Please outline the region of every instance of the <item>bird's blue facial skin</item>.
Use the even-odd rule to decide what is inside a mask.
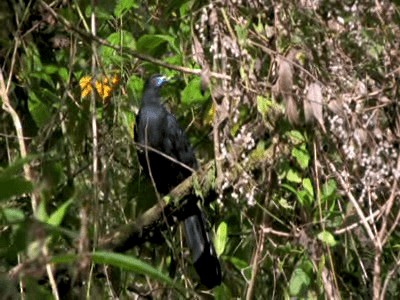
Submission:
[[[164,76],[158,76],[154,78],[153,79],[153,85],[156,87],[160,87],[165,83],[167,82],[167,78]]]

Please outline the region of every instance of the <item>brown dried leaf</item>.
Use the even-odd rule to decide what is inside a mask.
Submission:
[[[328,105],[328,109],[335,114],[341,116],[343,116],[343,103],[341,99],[334,99],[330,101],[329,101]]]
[[[315,82],[311,83],[308,89],[306,97],[303,103],[304,107],[304,112],[305,120],[308,124],[314,119],[316,119],[322,128],[325,133],[326,131],[324,126],[323,117],[323,99],[321,86]]]
[[[293,67],[289,62],[284,59],[280,59],[278,63],[279,67],[278,68],[278,77],[277,81],[275,85],[276,86],[275,90],[282,96],[285,106],[285,112],[288,119],[291,124],[298,124],[299,120],[299,116],[296,102],[292,95],[293,79]]]

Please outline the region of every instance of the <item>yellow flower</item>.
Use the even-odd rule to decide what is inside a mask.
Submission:
[[[94,85],[97,93],[103,101],[108,100],[116,86],[119,84],[120,80],[118,73],[111,76],[113,77],[107,77],[107,76],[96,79]],[[85,98],[93,92],[92,82],[94,77],[86,75],[80,79],[79,84],[81,88],[81,98]]]
[[[81,88],[81,98],[84,98],[89,95],[92,91],[92,84],[91,86],[92,77],[90,76],[85,76],[80,79],[79,84]]]
[[[118,74],[114,74],[114,75],[111,79],[111,83],[113,86],[117,86],[119,84],[120,80],[120,78]]]
[[[96,81],[95,85],[97,92],[102,99],[104,100],[108,99],[111,95],[112,89],[109,85]],[[103,81],[104,83],[104,80]]]

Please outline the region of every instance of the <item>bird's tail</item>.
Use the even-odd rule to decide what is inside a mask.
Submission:
[[[191,209],[192,214],[184,220],[184,225],[187,244],[192,254],[193,263],[202,283],[209,289],[221,284],[221,268],[215,249],[211,240],[210,234],[206,227],[205,217],[202,212],[195,203]]]

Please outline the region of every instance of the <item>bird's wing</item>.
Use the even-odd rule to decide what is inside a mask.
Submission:
[[[176,119],[172,114],[168,113],[165,131],[164,147],[165,153],[176,159],[182,163],[193,169],[197,169],[197,162],[194,153],[184,132],[179,125]]]

